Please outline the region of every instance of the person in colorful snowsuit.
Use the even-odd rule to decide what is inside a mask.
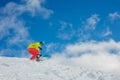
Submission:
[[[28,49],[27,47],[28,52],[32,55],[30,59],[30,60],[34,60],[39,56],[41,56],[41,54],[40,50],[42,50],[43,42],[37,42],[29,44]]]

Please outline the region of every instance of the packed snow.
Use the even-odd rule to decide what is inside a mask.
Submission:
[[[14,58],[0,57],[0,80],[120,80],[120,75],[113,72],[106,72],[98,70],[95,70],[86,66],[86,67],[82,65],[77,66],[73,64],[69,61],[64,62],[58,61],[56,60],[58,59],[50,59],[39,62],[33,61],[31,61],[27,58]]]

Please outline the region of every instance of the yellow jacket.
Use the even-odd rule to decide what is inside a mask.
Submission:
[[[38,50],[40,49],[38,48],[43,46],[38,42],[34,42],[36,43],[32,43],[27,47],[30,48],[34,48]]]

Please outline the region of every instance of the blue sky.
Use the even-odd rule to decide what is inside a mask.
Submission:
[[[77,42],[88,42],[94,40],[98,42],[105,41],[113,40],[119,43],[120,39],[120,4],[119,6],[120,1],[118,0],[91,0],[93,1],[85,0],[34,0],[0,0],[0,51],[0,55],[3,56],[15,56],[20,57],[29,56],[29,55],[26,50],[27,47],[29,43],[39,41],[44,41],[45,45],[42,52],[45,55],[50,55],[55,52],[58,51],[58,52],[63,50],[67,45],[76,43]]]

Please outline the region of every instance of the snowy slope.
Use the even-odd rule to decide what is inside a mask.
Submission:
[[[75,66],[70,63],[66,64],[66,63],[63,64],[53,59],[49,60],[47,60],[40,62],[30,61],[29,59],[21,58],[10,58],[0,57],[0,80],[120,80],[120,75],[113,72],[114,73],[109,73],[96,70],[94,70],[88,67],[83,67],[82,65],[78,66]]]

